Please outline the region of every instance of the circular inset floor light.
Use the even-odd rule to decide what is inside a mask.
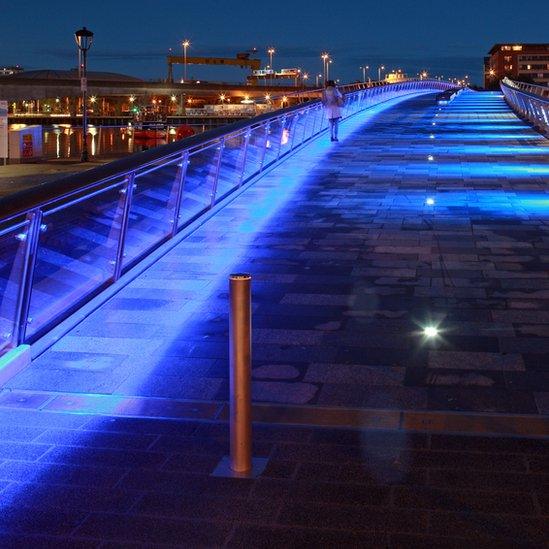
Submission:
[[[430,134],[429,138],[431,139],[435,139],[435,135],[434,134]]]
[[[430,197],[426,199],[425,203],[430,206],[435,204],[435,199]]]
[[[428,161],[434,161],[434,156],[432,155],[430,155],[427,157]]]
[[[436,123],[434,122],[432,122],[432,126],[436,126]]]

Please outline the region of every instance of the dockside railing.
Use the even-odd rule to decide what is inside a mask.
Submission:
[[[158,247],[170,239],[217,204],[326,130],[328,125],[321,103],[314,100],[219,128],[58,180],[0,199],[0,353],[24,343],[32,343],[107,287]],[[454,84],[439,81],[422,80],[370,87],[363,83],[347,89],[343,119],[394,97],[450,89]]]
[[[549,87],[545,87],[526,83],[518,82],[505,78],[500,83],[501,89],[508,103],[514,111],[527,120],[537,129],[549,137]]]

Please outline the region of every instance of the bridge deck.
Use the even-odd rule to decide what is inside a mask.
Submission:
[[[466,92],[439,111],[431,95],[399,102],[377,115],[361,115],[342,126],[340,143],[331,144],[323,137],[268,174],[142,274],[9,382],[7,389],[22,392],[53,410],[93,409],[89,399],[62,396],[69,393],[222,401],[228,398],[226,278],[230,272],[247,271],[254,276],[254,400],[316,406],[398,410],[429,410],[537,414],[548,413],[549,317],[549,236],[548,213],[549,142],[520,121],[508,108],[499,94]],[[441,337],[426,341],[421,332],[424,326],[435,324],[441,329]],[[14,395],[4,390],[0,403],[14,402]]]

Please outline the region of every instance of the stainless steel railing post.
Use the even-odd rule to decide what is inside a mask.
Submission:
[[[230,467],[236,473],[249,473],[252,469],[252,429],[251,406],[251,276],[247,274],[231,274],[229,283],[230,297],[230,319],[229,323],[230,337],[229,349],[230,353]]]

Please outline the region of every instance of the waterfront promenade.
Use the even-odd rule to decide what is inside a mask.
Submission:
[[[548,215],[549,142],[516,117],[498,94],[465,92],[447,106],[437,107],[433,95],[401,100],[355,117],[343,125],[339,144],[319,138],[258,181],[109,300],[8,383],[0,395],[1,432],[0,499],[4,507],[0,523],[4,546],[99,547],[182,546],[328,547],[332,546],[385,547],[541,546],[547,534],[547,442],[538,437],[547,435],[549,342]],[[236,271],[253,274],[254,348],[253,391],[257,419],[254,455],[270,458],[265,473],[256,480],[219,479],[208,476],[227,449],[226,402],[228,395],[227,333],[227,276]],[[534,438],[474,437],[441,434],[434,431],[489,432],[538,436]],[[426,340],[423,328],[437,325],[441,336]]]
[[[549,142],[514,116],[499,94],[465,93],[440,111],[431,96],[402,101],[379,114],[360,115],[343,125],[342,140],[333,146],[320,138],[256,183],[34,361],[32,366],[9,382],[8,389],[222,401],[227,400],[227,279],[229,272],[251,272],[253,279],[255,400],[277,403],[394,410],[445,410],[535,415],[547,412],[547,360],[549,349],[549,281],[547,269],[547,190]],[[421,332],[427,325],[438,325],[441,336],[427,340]]]

